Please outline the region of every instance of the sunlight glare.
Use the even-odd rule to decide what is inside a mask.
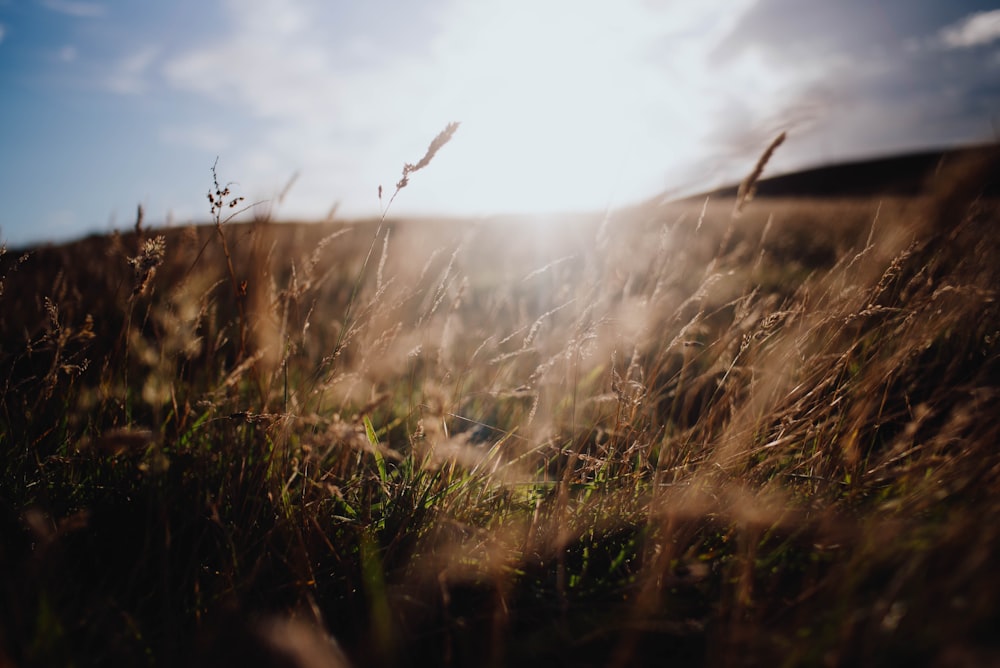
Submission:
[[[489,212],[539,212],[601,208],[623,204],[661,190],[666,163],[697,152],[700,135],[706,129],[707,111],[681,75],[667,80],[654,60],[655,49],[671,37],[663,29],[670,18],[633,2],[615,3],[513,0],[505,3],[464,3],[454,8],[451,26],[436,42],[438,87],[446,91],[423,114],[463,120],[462,130],[433,179],[451,186],[443,194],[451,206]],[[670,69],[684,74],[697,69],[696,58],[678,42],[670,51]]]

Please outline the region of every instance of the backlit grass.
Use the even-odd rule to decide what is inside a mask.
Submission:
[[[132,232],[3,255],[0,330],[0,657],[16,665],[273,664],[293,654],[305,665],[600,665],[727,664],[842,665],[994,660],[1000,595],[1000,453],[998,206],[982,189],[995,167],[941,169],[926,196],[902,199],[752,200],[736,216],[732,200],[639,206],[607,216],[467,221],[393,220],[312,225],[217,219],[214,226]]]

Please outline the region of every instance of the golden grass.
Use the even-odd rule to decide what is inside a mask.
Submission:
[[[986,633],[996,618],[998,537],[998,347],[996,202],[983,197],[982,170],[938,175],[939,191],[923,199],[832,201],[757,200],[735,221],[729,201],[640,206],[605,217],[564,221],[377,221],[315,225],[250,223],[122,235],[33,250],[26,260],[0,256],[5,317],[0,324],[0,437],[4,443],[1,655],[16,663],[175,663],[210,659],[248,646],[271,658],[288,628],[299,654],[345,659],[316,640],[330,634],[357,665],[502,665],[526,661],[599,665],[775,663],[876,665],[910,660],[992,656]],[[447,129],[397,185],[423,166],[451,136]],[[747,180],[748,195],[778,140]]]

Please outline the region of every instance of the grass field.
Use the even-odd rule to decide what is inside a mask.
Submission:
[[[998,163],[952,160],[919,195],[756,199],[735,215],[732,197],[637,206],[608,216],[470,221],[395,220],[305,225],[254,219],[254,209],[233,221],[188,229],[138,230],[0,256],[0,665],[441,665],[978,665],[1000,662],[1000,340],[1000,205],[984,195]]]

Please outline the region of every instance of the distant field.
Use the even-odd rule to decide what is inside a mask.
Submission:
[[[737,216],[732,193],[587,217],[461,221],[395,220],[312,225],[259,220],[105,236],[0,255],[0,444],[0,665],[386,665],[980,665],[1000,662],[995,632],[1000,619],[1000,247],[996,156],[984,151],[949,159],[905,180],[916,189],[854,188],[807,197],[765,184]]]

